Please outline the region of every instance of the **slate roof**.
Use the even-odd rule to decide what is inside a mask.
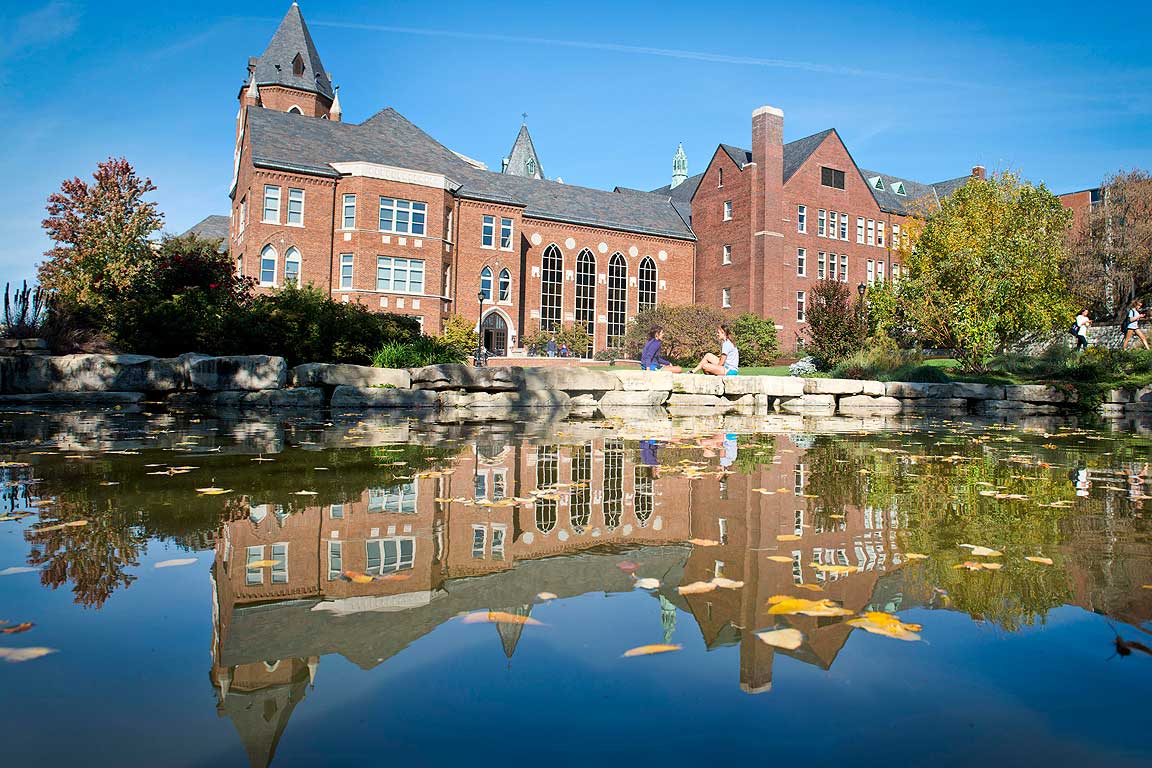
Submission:
[[[719,147],[724,150],[736,165],[741,168],[746,164],[752,161],[752,154],[750,150],[722,143]]]
[[[335,97],[332,86],[297,4],[293,3],[264,52],[256,63],[255,73],[257,85],[282,85],[321,94],[331,99]],[[298,53],[303,57],[304,70],[302,76],[295,76],[293,69],[293,60]]]
[[[689,177],[675,188],[669,185],[653,190],[652,194],[668,195],[672,205],[683,219],[690,227],[692,214],[691,201],[695,194],[704,175],[703,172]]]
[[[248,107],[248,128],[254,165],[332,177],[340,176],[331,163],[361,161],[441,174],[460,185],[455,194],[462,197],[524,206],[524,216],[685,239],[694,239],[693,232],[665,195],[623,194],[540,179],[525,178],[475,168],[391,108],[383,110],[361,124],[343,123],[258,108]]]
[[[195,235],[202,238],[213,239],[227,239],[229,235],[230,218],[226,215],[209,215],[180,235],[182,236]]]
[[[939,199],[934,185],[926,184],[890,175],[860,168],[859,172],[864,179],[878,205],[883,211],[902,215],[923,215],[923,204],[938,204]],[[872,182],[878,176],[883,183],[884,189],[879,191]],[[898,184],[902,184],[906,195],[900,195],[895,192]]]
[[[507,167],[503,169],[503,173],[531,178],[545,178],[540,161],[525,123],[522,125],[508,157]],[[534,163],[534,173],[529,173],[527,169],[529,160]]]
[[[827,138],[834,133],[836,129],[827,129],[817,133],[785,144],[783,150],[783,179],[785,183],[796,173],[803,164],[822,143]]]

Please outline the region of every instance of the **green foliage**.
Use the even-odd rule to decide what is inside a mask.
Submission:
[[[456,347],[467,355],[474,354],[478,346],[479,336],[475,323],[460,315],[451,315],[445,323],[441,338],[446,342]]]
[[[858,298],[853,296],[848,284],[837,280],[820,280],[809,293],[806,311],[806,328],[805,351],[820,360],[824,366],[834,366],[847,357],[863,349],[868,331],[867,321]]]
[[[673,305],[658,305],[639,312],[628,325],[623,345],[627,358],[638,359],[649,337],[650,330],[657,326],[664,328],[662,354],[675,364],[685,366],[693,366],[707,353],[718,353],[720,344],[717,338],[717,325],[732,319],[719,309],[700,305],[677,306]]]
[[[762,366],[771,364],[778,357],[779,349],[776,328],[774,322],[749,312],[738,315],[731,323],[733,339],[740,353],[741,367]]]
[[[1022,183],[1015,175],[1007,173],[987,179],[972,179],[943,200],[939,209],[930,214],[912,250],[902,255],[904,269],[898,290],[899,307],[925,345],[954,350],[966,371],[980,371],[994,350],[1029,333],[1041,333],[1063,327],[1074,313],[1061,268],[1065,260],[1065,238],[1072,216],[1046,187]]]
[[[950,381],[945,371],[938,367],[925,365],[922,355],[916,350],[901,350],[889,347],[880,347],[862,350],[846,357],[831,370],[831,375],[836,378],[843,378],[885,381],[903,381],[941,383]]]
[[[384,344],[375,354],[372,359],[372,365],[381,368],[409,368],[440,364],[463,363],[468,355],[456,345],[442,337],[432,336],[420,336],[411,341],[395,341]]]
[[[549,339],[555,338],[558,351],[561,344],[567,344],[570,356],[583,357],[592,344],[592,339],[583,326],[575,323],[569,323],[554,331],[539,329],[524,334],[521,339],[521,343],[534,355],[545,355]]]

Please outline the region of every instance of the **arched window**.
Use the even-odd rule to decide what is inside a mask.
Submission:
[[[272,287],[276,286],[276,278],[278,254],[273,246],[267,245],[262,249],[260,259],[260,271],[259,278],[261,286]]]
[[[290,114],[295,114],[302,115],[302,111],[299,106],[294,105],[286,111]]]
[[[301,54],[297,53],[292,62],[293,74],[298,77],[303,75],[305,67],[303,58]]]
[[[541,274],[541,329],[547,331],[555,331],[561,329],[562,302],[563,255],[553,243],[543,252]]]
[[[572,487],[570,492],[569,509],[570,521],[573,532],[581,535],[591,523],[591,491],[593,446],[590,442],[573,449],[571,469]]]
[[[604,462],[603,507],[605,526],[610,532],[620,525],[623,511],[623,465],[624,457],[623,442],[618,440],[605,440],[603,455]]]
[[[641,464],[634,468],[634,504],[637,521],[641,528],[646,527],[654,509],[654,467]]]
[[[616,347],[622,342],[626,329],[627,305],[627,265],[625,259],[621,253],[617,252],[610,258],[608,274],[607,299],[608,303],[607,312],[607,339],[609,347]]]
[[[481,272],[480,287],[480,293],[482,293],[485,301],[490,301],[492,298],[492,280],[493,276],[492,271],[489,267],[485,266]]]
[[[555,488],[559,480],[559,448],[555,445],[539,445],[537,449],[537,467],[536,478],[538,491],[545,491]],[[535,523],[537,528],[541,533],[548,534],[556,527],[558,513],[558,499],[554,498],[538,498],[535,503]]]
[[[575,305],[575,318],[577,323],[581,324],[592,338],[594,347],[595,327],[595,318],[596,264],[595,257],[590,250],[584,249],[578,256],[576,270]],[[587,356],[593,350],[589,349],[585,354]]]
[[[292,284],[300,288],[301,258],[299,250],[295,247],[291,247],[286,251],[285,258],[285,285]]]
[[[506,268],[501,270],[499,277],[499,291],[498,296],[500,301],[504,302],[511,301],[511,275],[509,270]]]
[[[638,278],[638,310],[641,311],[656,306],[657,276],[657,268],[651,257],[645,257],[639,265]]]

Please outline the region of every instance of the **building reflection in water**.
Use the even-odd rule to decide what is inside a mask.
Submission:
[[[662,587],[653,593],[653,616],[666,640],[672,640],[679,610],[693,616],[707,647],[740,646],[739,685],[750,694],[769,691],[777,652],[828,669],[852,630],[839,620],[769,615],[763,608],[771,595],[793,593],[800,584],[815,584],[852,611],[898,608],[902,595],[895,594],[873,607],[879,577],[902,562],[895,548],[896,513],[853,504],[832,510],[816,508],[806,496],[809,473],[804,452],[783,436],[761,438],[757,459],[738,473],[693,478],[678,470],[677,447],[604,439],[574,444],[479,441],[442,472],[427,472],[390,487],[366,488],[355,498],[286,515],[281,508],[250,498],[248,517],[224,524],[216,545],[212,684],[217,690],[219,713],[232,719],[255,766],[268,764],[289,716],[316,678],[320,656],[336,652],[363,668],[374,668],[460,612],[489,609],[528,615],[540,591],[564,598],[586,593],[631,591],[633,577],[617,566],[624,558],[636,562],[645,575],[660,574]],[[805,644],[794,651],[779,651],[758,640],[753,633],[779,625],[795,626],[805,634]],[[719,577],[743,581],[744,588],[682,597],[676,586]],[[493,639],[509,659],[514,655],[522,627],[495,623]],[[734,437],[719,444],[709,470],[732,464],[737,455]],[[858,574],[828,574],[811,567],[812,563],[859,565]],[[379,577],[366,585],[343,578],[345,570]],[[248,565],[266,559],[281,561],[271,568]],[[692,546],[689,539],[714,540],[715,546]],[[460,499],[485,499],[490,506],[462,503]]]

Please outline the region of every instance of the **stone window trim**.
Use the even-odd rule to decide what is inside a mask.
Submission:
[[[303,188],[289,188],[285,220],[285,226],[297,228],[304,228],[305,191]]]
[[[482,215],[481,241],[480,246],[483,249],[495,249],[496,245],[496,216],[489,214]]]
[[[264,189],[262,216],[261,222],[265,223],[280,224],[281,202],[281,187],[276,185],[271,185],[265,184]]]

